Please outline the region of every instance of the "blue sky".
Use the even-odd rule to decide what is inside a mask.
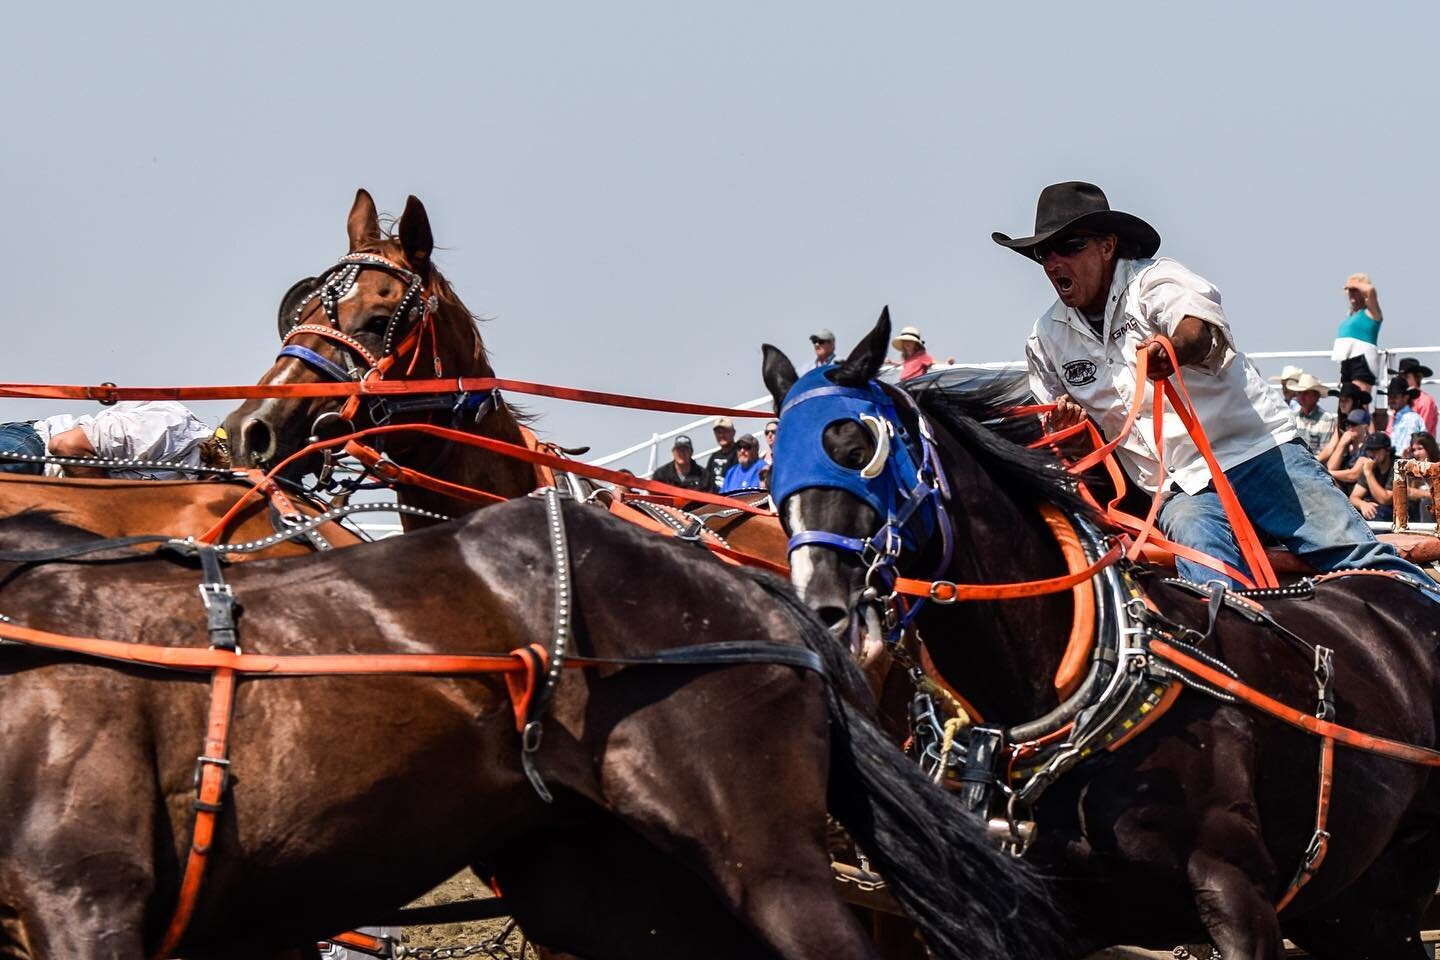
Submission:
[[[1431,46],[1440,18],[1433,4],[886,4],[832,3],[355,4],[30,5],[10,11],[0,43],[0,171],[7,228],[0,236],[6,339],[0,379],[141,384],[254,382],[275,354],[274,308],[285,288],[344,253],[344,218],[357,185],[395,214],[411,192],[428,204],[442,267],[472,310],[496,316],[483,330],[500,375],[724,404],[759,395],[759,345],[768,340],[804,357],[811,328],[833,326],[846,349],[889,303],[896,323],[920,326],[936,353],[974,361],[1018,358],[1030,322],[1051,301],[1038,268],[990,243],[990,231],[1028,232],[1039,188],[1062,179],[1090,179],[1161,231],[1164,247],[1220,287],[1242,348],[1327,348],[1345,308],[1339,284],[1350,271],[1368,271],[1381,291],[1385,345],[1440,343],[1432,306],[1437,93]],[[612,450],[673,419],[542,402],[542,431],[562,442]],[[0,418],[36,416],[55,406],[5,402]]]

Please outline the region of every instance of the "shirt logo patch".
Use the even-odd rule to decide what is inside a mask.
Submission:
[[[1081,359],[1067,362],[1063,367],[1065,379],[1070,384],[1076,386],[1089,384],[1096,380],[1096,364],[1089,360]]]

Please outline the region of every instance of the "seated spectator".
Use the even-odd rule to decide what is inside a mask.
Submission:
[[[1332,350],[1331,360],[1342,364],[1341,382],[1357,379],[1352,374],[1360,368],[1351,365],[1351,375],[1347,375],[1345,363],[1354,360],[1363,360],[1366,370],[1372,372],[1380,369],[1378,353],[1378,336],[1383,318],[1378,302],[1378,295],[1368,276],[1362,273],[1356,273],[1347,278],[1343,288],[1349,301],[1349,313],[1340,325]]]
[[[693,460],[693,444],[690,437],[682,434],[675,437],[672,447],[672,460],[658,468],[653,475],[654,480],[680,487],[708,492],[713,490],[710,481],[710,473]]]
[[[918,329],[913,326],[906,326],[892,341],[892,346],[901,356],[899,380],[904,381],[920,376],[927,372],[935,361],[928,352]]]
[[[835,363],[835,334],[827,328],[822,328],[810,335],[810,340],[814,348],[814,367],[818,368]]]
[[[768,420],[764,428],[765,446],[765,451],[764,458],[767,467],[772,467],[775,442],[778,435],[778,420]]]
[[[1303,372],[1289,382],[1295,394],[1295,406],[1292,412],[1297,432],[1313,454],[1318,454],[1334,432],[1337,416],[1320,408],[1319,401],[1322,392],[1338,394],[1338,391],[1332,391],[1310,374]]]
[[[1390,371],[1405,378],[1410,386],[1416,393],[1412,402],[1412,407],[1422,420],[1426,431],[1433,436],[1437,433],[1437,426],[1440,426],[1440,409],[1433,398],[1424,392],[1423,379],[1434,376],[1431,368],[1420,364],[1416,358],[1401,358],[1398,369]]]
[[[229,468],[230,456],[224,433],[208,426],[183,404],[171,401],[125,401],[84,416],[59,415],[35,421],[7,423],[0,427],[0,452],[82,459],[92,458],[167,462],[193,466]],[[35,475],[137,479],[183,479],[190,475],[183,472],[147,467],[118,469],[38,463],[0,459],[0,472]]]
[[[1419,415],[1414,410],[1411,403],[1420,391],[1411,387],[1408,380],[1402,376],[1395,376],[1390,382],[1387,388],[1387,404],[1391,412],[1389,425],[1386,429],[1394,448],[1403,451],[1409,449],[1411,436],[1414,432],[1425,430],[1424,424]]]
[[[1392,486],[1394,467],[1394,455],[1389,440],[1383,433],[1373,433],[1366,437],[1363,454],[1355,463],[1360,476],[1350,494],[1351,502],[1366,520],[1390,521],[1393,517],[1393,493]]]
[[[711,491],[722,489],[726,472],[736,461],[735,430],[733,421],[727,417],[719,417],[712,428],[718,449],[706,461],[705,468],[709,474]]]
[[[734,442],[738,461],[727,470],[720,492],[726,494],[742,491],[764,489],[764,483],[761,473],[764,465],[759,456],[759,441],[751,434],[744,434]]]
[[[1363,409],[1355,409],[1348,412],[1345,431],[1338,436],[1332,444],[1327,444],[1325,463],[1330,474],[1340,488],[1348,493],[1359,478],[1361,474],[1356,462],[1363,455],[1365,442],[1371,425],[1371,415]]]
[[[1433,522],[1435,517],[1433,505],[1434,492],[1428,483],[1421,478],[1412,476],[1407,479],[1409,499],[1419,507],[1411,515],[1410,519],[1422,522]],[[1420,431],[1411,435],[1411,445],[1408,455],[1410,459],[1421,462],[1440,463],[1440,447],[1431,433]]]
[[[1292,365],[1286,365],[1278,376],[1273,376],[1268,379],[1280,385],[1284,399],[1293,411],[1296,406],[1294,399],[1294,392],[1291,385],[1292,381],[1303,372],[1300,367]]]
[[[1357,412],[1364,413],[1368,421],[1369,414],[1367,409],[1372,399],[1369,393],[1362,391],[1347,383],[1341,386],[1337,403],[1336,419],[1332,433],[1316,456],[1322,464],[1327,462],[1335,444],[1342,442],[1349,428],[1351,414]]]

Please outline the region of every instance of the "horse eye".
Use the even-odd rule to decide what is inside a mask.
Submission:
[[[390,317],[386,315],[375,315],[365,320],[361,327],[361,332],[373,334],[379,336],[383,336],[388,328]]]

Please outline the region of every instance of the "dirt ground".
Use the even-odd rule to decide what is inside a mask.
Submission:
[[[483,943],[494,944],[492,951],[476,954],[481,957],[513,958],[531,960],[535,957],[534,951],[526,948],[519,932],[512,930],[503,941],[495,942],[505,930],[508,921],[502,919],[451,924],[414,926],[404,929],[404,942],[407,949],[442,947],[451,948],[464,948]],[[489,888],[468,869],[459,873],[414,902],[411,906],[427,906],[469,899],[487,899],[493,896]]]

